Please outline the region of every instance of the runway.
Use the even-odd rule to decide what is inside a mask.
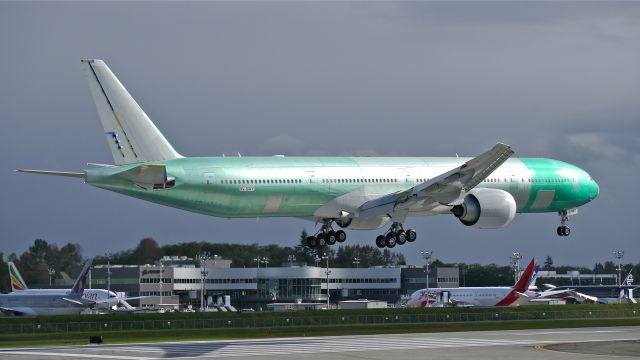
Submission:
[[[577,359],[602,359],[604,355],[615,355],[615,359],[638,359],[640,352],[640,327],[613,327],[609,328],[592,328],[537,330],[397,334],[362,336],[342,336],[213,341],[172,342],[117,345],[92,345],[0,350],[0,357],[4,359],[40,359],[53,357],[57,359],[177,359],[181,358],[200,359],[249,359],[253,360],[282,359],[299,359],[302,355],[306,359],[341,359],[404,360],[424,358],[453,359],[467,358],[472,359],[518,358],[522,360],[531,359]]]

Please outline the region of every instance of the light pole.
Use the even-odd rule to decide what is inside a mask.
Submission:
[[[199,256],[201,271],[200,270],[201,276],[201,311],[204,311],[205,307],[204,306],[204,301],[205,283],[208,273],[206,270],[206,262],[209,258],[209,253],[205,251],[206,252],[202,252]]]
[[[268,268],[269,258],[265,257],[263,257],[261,261],[262,261],[263,264],[265,264],[265,268]]]
[[[47,269],[47,271],[49,275],[49,285],[51,288],[52,284],[52,277],[55,273],[55,269],[51,266],[48,266]]]
[[[425,251],[421,251],[421,256],[425,259],[426,277],[426,284],[427,300],[427,304],[429,304],[429,260],[431,259],[433,251],[429,250],[423,250]]]
[[[318,267],[319,264],[321,260],[319,256],[317,254],[314,259],[315,266]]]
[[[110,279],[111,273],[110,266],[110,262],[112,257],[112,253],[110,252],[105,253],[105,255],[107,258],[107,288],[109,295],[110,293],[110,286],[111,284]]]
[[[295,255],[292,254],[288,256],[289,266],[291,267],[293,266],[293,262],[297,260],[296,259]]]
[[[522,255],[518,252],[516,251],[512,253],[511,258],[511,263],[513,267],[514,271],[514,280],[515,278],[514,284],[518,282],[520,270],[520,260],[522,259]]]
[[[618,286],[621,286],[622,284],[621,274],[622,268],[622,260],[624,255],[624,251],[620,250],[615,250],[617,251],[613,251],[614,258],[618,260],[618,269],[617,267],[618,273],[618,282],[617,280]]]
[[[329,310],[330,304],[330,300],[329,281],[329,276],[331,272],[329,269],[329,256],[325,253],[323,253],[323,255],[322,260],[326,260],[326,267],[325,272],[326,276],[326,280],[327,300],[327,310]]]
[[[355,264],[357,269],[358,269],[359,265],[359,264],[361,261],[361,259],[360,258],[356,256],[357,257],[354,257],[353,263]]]
[[[159,306],[161,309],[163,302],[163,288],[162,290],[163,284],[163,264],[161,259],[160,262],[160,266],[159,279],[160,293],[160,297]]]

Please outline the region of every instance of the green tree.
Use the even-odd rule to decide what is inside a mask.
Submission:
[[[543,271],[544,270],[548,271],[553,270],[553,260],[551,256],[547,256],[545,259],[543,267]]]
[[[155,240],[151,238],[145,238],[140,241],[138,245],[133,251],[131,255],[132,259],[130,260],[137,264],[151,264],[160,259],[163,255],[163,250],[159,246]]]

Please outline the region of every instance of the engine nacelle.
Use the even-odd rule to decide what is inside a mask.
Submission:
[[[513,221],[516,213],[516,205],[515,200],[511,194],[505,191],[496,189],[473,189],[465,197],[462,204],[454,206],[451,211],[464,225],[479,228],[492,229],[505,227]]]

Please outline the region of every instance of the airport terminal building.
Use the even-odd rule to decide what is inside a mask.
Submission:
[[[253,268],[231,268],[230,260],[216,259],[202,263],[183,257],[166,257],[156,264],[138,266],[110,265],[111,277],[107,276],[107,266],[97,266],[92,269],[91,287],[109,288],[114,291],[124,292],[130,297],[145,296],[138,305],[145,307],[185,307],[200,308],[203,285],[205,307],[221,304],[226,296],[230,297],[231,304],[238,309],[266,310],[269,303],[299,302],[306,303],[326,302],[328,289],[331,304],[346,300],[366,299],[386,301],[390,304],[400,304],[401,298],[426,285],[426,274],[424,268],[398,267],[345,268],[329,268],[329,275],[325,267],[307,266],[267,267]],[[430,287],[458,287],[458,268],[431,268],[430,273]]]

